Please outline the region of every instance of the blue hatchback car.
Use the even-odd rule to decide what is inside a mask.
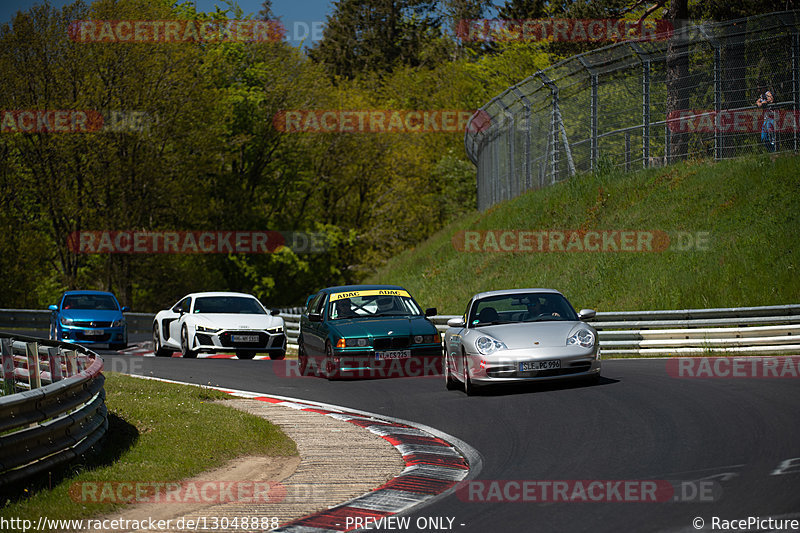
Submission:
[[[48,306],[52,312],[50,319],[50,339],[85,344],[108,344],[110,349],[115,350],[126,348],[128,342],[127,325],[123,312],[129,308],[120,306],[115,296],[109,292],[84,290],[65,291],[58,304]]]

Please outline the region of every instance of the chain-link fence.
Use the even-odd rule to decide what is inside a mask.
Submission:
[[[537,73],[488,102],[471,118],[465,137],[466,152],[477,167],[478,208],[482,210],[527,191],[561,181],[578,172],[596,171],[616,167],[630,169],[665,165],[688,158],[725,159],[753,153],[798,150],[798,111],[800,107],[800,11],[787,11],[721,23],[678,25],[671,34],[647,40],[621,42],[570,58]],[[755,102],[769,90],[775,100],[760,107]]]

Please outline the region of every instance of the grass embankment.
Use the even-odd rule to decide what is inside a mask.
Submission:
[[[66,469],[51,480],[41,478],[27,487],[19,487],[19,500],[5,501],[0,516],[36,520],[40,517],[71,519],[90,517],[114,511],[120,505],[77,502],[70,497],[69,490],[73,483],[93,481],[140,482],[164,482],[181,480],[223,465],[228,461],[242,455],[288,456],[297,454],[295,444],[277,427],[266,420],[214,402],[231,397],[224,393],[204,388],[185,386],[128,377],[120,374],[108,373],[105,381],[106,403],[109,413],[109,427],[107,439],[101,453],[88,459],[86,463]]]
[[[394,258],[367,281],[374,283],[394,283],[407,287],[423,307],[436,306],[441,314],[460,314],[473,293],[486,290],[521,287],[547,287],[561,290],[577,308],[587,307],[599,310],[636,310],[768,305],[800,302],[800,158],[789,156],[771,158],[767,155],[726,162],[692,161],[664,168],[627,173],[614,172],[602,175],[582,175],[543,190],[533,191],[483,212],[474,212],[456,221],[424,243]],[[671,238],[668,250],[659,252],[457,252],[452,237],[465,230],[627,230],[665,232]],[[677,250],[688,242],[685,233],[709,237],[705,249]]]

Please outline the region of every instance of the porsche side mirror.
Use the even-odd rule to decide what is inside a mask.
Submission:
[[[460,317],[455,317],[457,318],[452,318],[447,321],[447,325],[450,327],[457,328],[462,328],[466,325],[464,320]]]
[[[314,322],[322,322],[322,314],[320,313],[309,313],[308,316],[309,321]]]
[[[425,316],[428,317],[437,315],[437,308],[433,307],[435,308],[429,308],[425,310]]]
[[[582,320],[586,320],[594,318],[596,315],[596,311],[591,309],[581,309],[581,310],[578,315],[579,319]]]

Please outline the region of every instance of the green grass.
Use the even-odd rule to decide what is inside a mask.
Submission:
[[[230,396],[207,388],[178,385],[108,373],[105,382],[106,402],[109,412],[109,427],[108,436],[102,451],[85,462],[59,471],[52,479],[43,477],[15,489],[13,497],[6,494],[0,516],[36,520],[40,516],[69,519],[90,517],[113,511],[119,505],[76,502],[68,495],[72,483],[88,481],[177,481],[223,465],[228,461],[242,455],[292,456],[297,454],[295,444],[276,426],[261,418],[214,402]]]
[[[581,175],[554,186],[529,193],[483,212],[474,212],[454,222],[418,247],[395,257],[366,281],[373,283],[394,283],[406,287],[424,307],[437,307],[441,314],[461,314],[471,295],[486,290],[521,287],[547,287],[561,290],[577,308],[604,310],[639,310],[771,305],[800,302],[800,215],[800,157],[786,156],[773,158],[766,155],[732,161],[691,161],[669,167],[628,173],[610,172],[600,175]],[[670,249],[656,253],[606,252],[459,252],[451,240],[461,230],[505,230],[627,230],[665,231],[675,243],[676,232],[710,232],[709,249],[684,251]]]

